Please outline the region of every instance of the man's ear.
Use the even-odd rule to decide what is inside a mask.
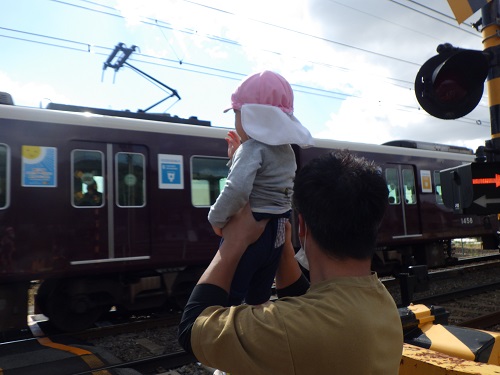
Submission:
[[[302,214],[299,213],[298,216],[298,233],[299,237],[304,237],[306,234],[306,224],[303,218]]]

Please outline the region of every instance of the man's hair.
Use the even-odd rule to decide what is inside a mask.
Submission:
[[[374,163],[355,156],[346,151],[340,151],[326,154],[308,163],[297,173],[294,186],[293,203],[296,210],[302,215],[307,227],[317,243],[331,256],[342,259],[347,258],[364,259],[372,256],[375,248],[378,229],[388,203],[388,190],[380,169]]]

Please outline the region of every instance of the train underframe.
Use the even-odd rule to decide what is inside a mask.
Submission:
[[[371,268],[381,276],[397,276],[398,274],[408,272],[408,268],[417,265],[424,265],[431,268],[445,267],[456,262],[457,258],[454,253],[453,243],[452,239],[435,239],[437,240],[421,243],[407,244],[407,245],[395,247],[386,247],[378,248],[374,256]],[[500,237],[500,232],[495,235],[490,235],[479,238],[482,244],[482,249],[499,249]]]
[[[372,269],[377,272],[379,276],[392,276],[397,277],[398,274],[408,272],[408,268],[417,265],[425,265],[429,268],[442,267],[454,262],[457,260],[453,255],[452,248],[452,240],[439,240],[434,242],[423,244],[418,244],[401,246],[397,248],[386,248],[378,249],[375,254],[372,263]]]
[[[78,331],[89,327],[113,307],[120,313],[131,314],[151,311],[165,307],[182,309],[186,303],[192,289],[203,272],[204,267],[191,267],[119,274],[110,274],[92,277],[85,276],[68,278],[54,278],[41,281],[35,299],[35,313],[41,313],[47,316],[53,325],[63,331]],[[380,276],[393,276],[399,278],[403,305],[411,299],[414,291],[425,290],[428,281],[427,269],[445,266],[456,262],[452,249],[451,238],[422,244],[416,244],[395,248],[379,248],[373,259],[373,269]],[[24,328],[27,324],[28,296],[31,285],[31,281],[20,281],[0,284],[0,332]],[[484,248],[497,248],[498,239],[490,236],[483,239]]]
[[[104,314],[115,308],[118,314],[135,314],[143,312],[150,312],[164,308],[182,309],[186,303],[192,289],[205,269],[201,267],[189,267],[176,270],[168,270],[134,273],[105,275],[92,277],[53,278],[41,280],[35,296],[35,313],[47,316],[53,326],[63,331],[69,332],[82,330],[90,327]],[[23,329],[27,326],[28,305],[31,282],[23,281],[0,285],[0,332]]]

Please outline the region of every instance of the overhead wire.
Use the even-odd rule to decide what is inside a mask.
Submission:
[[[50,0],[54,2],[76,7],[95,12],[120,18],[126,18],[119,14],[117,9],[109,6],[103,6],[107,11],[103,11],[94,9],[80,5],[75,4],[62,0]],[[141,23],[148,25],[155,25],[161,28],[165,28],[171,30],[175,30],[172,26],[162,21],[160,21],[148,17],[144,17],[145,20],[141,20]],[[409,86],[413,86],[413,82],[411,82],[395,78],[387,77],[381,77],[393,85],[405,88]],[[234,40],[206,34],[203,36],[219,42],[238,46],[244,48],[245,46]],[[306,60],[309,63],[326,67],[331,68],[348,71],[353,71],[352,69],[333,65],[328,63],[321,63],[316,61]],[[193,1],[185,0],[183,1],[207,8],[230,15],[235,15],[232,13],[227,11],[197,3]],[[305,33],[294,31],[300,34],[327,41],[334,43],[341,44],[337,42]],[[194,30],[185,29],[181,30],[177,29],[176,31],[198,36],[200,35]],[[278,28],[293,32],[294,30],[286,28],[266,22],[262,22],[258,20],[254,20],[255,22],[259,22]],[[405,62],[406,61],[382,54],[366,50],[367,52]],[[260,49],[265,52],[283,56],[283,54],[276,51]],[[96,5],[95,1],[87,0],[80,0],[80,2],[89,4]],[[341,95],[344,97],[353,97],[354,95],[348,94],[336,93],[336,95]],[[231,72],[234,74],[240,79],[246,75],[244,74],[239,74],[235,72]],[[347,46],[357,49],[356,47],[345,44]],[[409,62],[410,64],[419,65],[416,63]],[[208,66],[204,68],[210,69]]]
[[[250,18],[250,20],[289,32],[297,34],[355,50],[366,53],[416,66],[420,65],[419,63],[406,60],[374,51],[369,50],[326,38],[280,26],[272,23]],[[199,37],[203,37],[223,43],[243,47],[247,47],[238,41],[211,34],[201,34],[192,29],[177,29],[166,22],[149,17],[145,17],[141,22],[148,25],[161,27],[169,30],[173,30]],[[94,9],[80,5],[73,4],[63,0],[50,0],[50,1],[80,8],[90,11],[121,18],[126,18],[118,14]],[[188,0],[184,0],[185,2],[226,14],[235,16],[235,14],[224,10],[203,4]],[[303,59],[312,64],[322,65],[328,67],[343,69],[349,71],[353,70],[346,67],[340,67],[327,63]],[[283,56],[283,53],[275,50],[269,50],[260,48],[261,51]],[[95,4],[95,2],[88,0],[80,0],[80,2],[85,3]],[[106,9],[118,12],[117,8],[106,6]],[[390,80],[397,80],[397,79],[389,77],[384,77]],[[293,58],[297,58],[295,55]]]
[[[205,68],[195,64],[187,63],[182,66],[178,66],[177,61],[172,59],[161,58],[140,53],[135,53],[133,58],[129,58],[129,61],[137,62],[172,69],[220,78],[237,80],[241,79],[228,76],[227,73],[236,73],[223,70],[219,70],[218,73],[203,71],[198,68]],[[347,98],[362,99],[362,97],[358,95],[335,91],[328,90],[301,85],[292,84],[296,93],[300,93],[337,100],[344,100]],[[88,51],[83,48],[74,48],[65,46],[55,43],[44,42],[22,38],[0,35],[0,37],[5,37],[54,47],[70,49],[75,51],[88,53]],[[100,56],[106,57],[110,54],[107,53],[96,51],[102,49],[112,50],[108,48],[94,44],[94,54]],[[87,46],[85,43],[77,42],[82,46]],[[172,63],[172,65],[165,65],[165,63]],[[155,84],[155,85],[161,89],[159,85]]]
[[[413,62],[393,56],[387,55],[379,52],[358,47],[345,43],[327,38],[282,26],[279,26],[273,23],[252,18],[247,18],[250,20],[262,24],[278,28],[291,33],[296,34],[325,42],[336,45],[351,49],[385,58],[418,66],[420,64]],[[234,13],[226,11],[210,6],[203,4],[190,0],[183,0],[186,2],[198,5],[207,8],[226,13],[226,14],[235,15]]]
[[[172,51],[178,60],[181,65],[182,63],[182,59],[180,58],[171,44],[168,40],[164,32],[163,33],[163,28],[158,25],[158,20],[155,20],[159,30],[167,43],[170,47]]]
[[[200,74],[227,79],[239,80],[246,75],[223,69],[211,68],[198,64],[190,63],[185,63],[182,68],[174,65],[164,65],[167,63],[176,64],[177,60],[154,56],[136,52],[133,57],[128,60],[147,64],[179,70],[187,71]],[[56,41],[62,41],[80,46],[80,48],[66,46],[53,42],[46,42],[38,40],[23,38],[7,35],[0,35],[2,37],[19,40],[27,42],[61,48],[70,49],[75,51],[88,53],[91,45],[87,43],[74,41],[66,39],[58,38],[35,33],[31,33],[17,30],[0,27],[0,30],[3,30],[20,33]],[[293,85],[298,88],[298,92],[308,93],[314,95],[337,99],[342,99],[348,97],[356,97],[355,95],[322,89],[301,85]],[[112,48],[98,45],[92,45],[93,54],[106,57],[110,54],[96,51],[103,50],[111,52]],[[203,69],[209,70],[211,72],[201,71]],[[228,74],[235,76],[231,78]]]
[[[383,54],[372,51],[300,31],[287,28],[268,22],[255,19],[251,19],[252,21],[279,28],[286,31],[321,40],[330,43],[386,58],[414,65],[421,65],[414,62]],[[184,63],[182,70],[229,79],[237,80],[246,75],[240,73],[231,71],[218,69],[207,66],[194,64]],[[61,0],[50,0],[64,5],[76,7],[110,16],[121,18],[126,18],[121,15],[115,13],[120,12],[115,8],[89,0],[80,0],[81,2],[97,6],[105,10],[95,9]],[[361,98],[355,95],[298,85],[293,85],[303,92],[338,99],[344,99],[348,97]],[[61,38],[47,36],[40,34],[19,31],[0,27],[0,29],[8,30],[14,32],[19,32],[38,37],[66,43],[73,43],[78,46],[87,48],[87,53],[90,48],[90,44],[68,40]],[[58,45],[54,43],[50,43],[3,35],[0,35],[3,37],[42,44],[85,52],[85,48],[80,48]],[[158,26],[163,34],[162,28],[174,30],[172,26],[162,21],[158,25],[158,21],[147,17],[148,21],[140,21],[146,24]],[[226,43],[243,47],[239,42],[225,38],[207,34],[204,36],[222,43]],[[230,15],[234,15],[234,13],[202,4],[191,0],[184,0],[185,2],[211,9],[215,11],[222,12]],[[406,85],[413,85],[413,82],[389,77],[382,77],[390,81],[399,82],[401,84],[391,83],[397,86],[408,88]],[[325,66],[329,68],[341,69],[351,71],[349,68],[335,66],[327,63],[308,61],[311,63]],[[140,54],[141,57],[157,59],[171,63],[176,62],[180,60],[176,54],[177,60],[158,58],[154,56],[144,55]],[[410,7],[393,0],[388,0],[406,8],[416,11],[414,8]],[[195,35],[195,30],[183,29],[178,31]],[[136,59],[139,61],[161,66],[165,66],[163,63],[154,63],[144,60]],[[264,51],[281,55],[281,52],[266,50]],[[103,46],[95,46],[96,48],[111,49]],[[178,67],[168,66],[166,67],[171,68],[178,69]],[[418,5],[423,6],[419,3],[408,0]],[[420,12],[428,16],[425,12]],[[418,107],[413,107],[418,110]]]
[[[354,46],[311,34],[277,25],[273,23],[252,18],[248,18],[249,20],[293,33],[349,48],[382,57],[420,67],[420,63],[414,62]],[[414,82],[404,80],[385,76],[381,76],[381,78],[388,81],[388,83],[398,87],[413,89]],[[147,21],[141,20],[141,22],[147,25],[157,26],[161,30],[164,28],[174,31],[174,27],[162,21],[148,17],[144,17]],[[185,2],[231,16],[236,16],[231,12],[192,0],[182,0]],[[204,36],[208,38],[219,42],[238,46],[244,48],[245,46],[234,40],[213,35],[205,34]],[[72,6],[76,6],[91,11],[93,11],[121,18],[126,18],[121,15],[108,12],[104,12],[79,5],[76,5],[63,0],[52,0],[50,1]],[[306,60],[304,61],[319,66],[352,72],[356,70],[345,67],[336,66],[329,63],[324,63],[316,61]],[[91,0],[79,0],[80,2],[95,5],[99,5],[110,11],[118,13],[118,9],[108,6],[97,4]],[[388,0],[394,3],[416,12],[423,14],[439,21],[438,18],[430,16],[425,13],[399,3],[393,0]],[[192,35],[201,36],[194,30],[184,29],[182,30],[176,29],[176,31]],[[285,56],[277,51],[262,49],[262,51],[282,56]],[[362,10],[351,7],[354,11],[363,12]],[[240,78],[246,75],[242,74],[234,73]],[[345,6],[337,1],[329,0],[339,4]],[[415,4],[420,5],[418,2],[412,1]],[[385,19],[381,19],[386,22],[390,22]],[[344,95],[349,98],[352,95]],[[374,17],[371,13],[367,15]],[[448,26],[453,26],[447,23]],[[460,28],[461,31],[466,31]]]
[[[75,7],[108,15],[120,18],[126,18],[120,15],[112,13],[108,11],[97,10],[61,0],[50,0],[53,2]],[[112,11],[117,11],[117,9],[112,7],[99,4],[89,0],[79,0],[82,2],[100,6]],[[211,37],[222,42],[241,46],[240,42],[229,40],[225,38]],[[246,74],[229,71],[226,70],[227,73],[238,76],[236,79],[241,79]],[[350,69],[337,67],[330,64],[323,63],[322,65],[331,68],[335,68],[344,69],[350,72]],[[188,64],[195,66],[212,70],[220,71],[219,69],[193,64]],[[161,21],[164,25],[158,25],[159,27],[173,30],[174,28]],[[153,25],[157,24],[157,20],[153,20],[149,18],[150,22],[140,21],[146,24]],[[413,84],[411,82],[385,77],[391,80],[409,84]],[[195,34],[195,31],[180,30],[176,31],[187,32],[191,34]],[[40,37],[44,37],[43,34],[27,33]],[[47,36],[45,37],[56,40],[59,38]],[[83,45],[87,45],[87,43],[77,42],[73,42]],[[266,51],[272,53],[279,54],[277,51]],[[22,32],[23,31],[8,29],[12,31]],[[352,96],[354,95],[345,94],[342,96]],[[309,89],[316,90],[315,88],[309,87]],[[322,92],[327,92],[327,90],[322,90]],[[106,48],[105,46],[100,48]],[[312,63],[316,62],[308,61]]]

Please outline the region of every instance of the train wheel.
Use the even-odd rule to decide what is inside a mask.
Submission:
[[[35,296],[35,302],[37,307],[35,311],[41,311],[44,315],[48,316],[47,309],[47,301],[52,291],[58,284],[59,280],[52,279],[48,279],[43,281],[39,287]]]
[[[184,309],[184,308],[187,303],[193,289],[196,284],[203,273],[205,269],[201,268],[192,268],[184,271],[178,275],[173,286],[171,298],[175,306],[180,309]]]
[[[51,284],[52,288],[44,303],[46,313],[52,325],[61,330],[67,332],[73,332],[83,330],[92,326],[105,312],[109,311],[111,306],[99,304],[95,303],[95,296],[91,296],[86,294],[73,294],[69,292],[71,289],[71,283],[67,280]]]

